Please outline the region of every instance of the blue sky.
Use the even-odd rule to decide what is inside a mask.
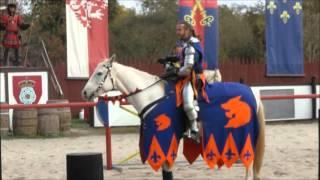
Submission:
[[[260,1],[264,2],[266,0],[218,0],[218,4],[222,4],[230,6],[230,5],[235,4],[242,5],[253,6],[259,2]],[[137,10],[138,12],[140,8],[140,1],[138,0],[118,0],[118,2],[122,5],[123,5],[128,8],[132,8]]]

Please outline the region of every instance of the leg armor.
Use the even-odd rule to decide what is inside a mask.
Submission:
[[[185,111],[188,118],[190,122],[190,127],[191,131],[198,132],[199,130],[197,124],[197,119],[198,115],[196,109],[197,109],[194,102],[194,94],[193,89],[190,81],[184,86],[183,91],[183,99],[184,105],[183,103],[184,111]]]

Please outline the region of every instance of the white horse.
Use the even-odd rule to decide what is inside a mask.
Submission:
[[[104,61],[99,64],[98,65],[85,86],[82,92],[83,99],[90,100],[112,90],[119,90],[122,94],[131,95],[127,97],[127,101],[134,106],[135,109],[140,113],[146,106],[164,96],[165,96],[165,81],[163,81],[158,77],[118,63],[114,61],[115,57],[112,57]],[[260,170],[262,165],[265,145],[265,122],[263,106],[260,100],[260,98],[256,97],[258,122],[259,126],[259,133],[256,146],[256,150],[254,156],[254,161],[251,166],[253,168],[246,170],[246,175],[245,179],[248,179],[253,174],[253,178],[256,180],[260,179]],[[168,172],[172,174],[172,168],[166,163],[162,167],[164,173]],[[142,90],[138,92],[138,94],[136,90]],[[252,169],[253,173],[252,174],[250,169]],[[149,113],[147,112],[143,114]]]

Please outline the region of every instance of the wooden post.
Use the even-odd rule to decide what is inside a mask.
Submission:
[[[320,135],[320,108],[319,106],[318,113],[318,138]],[[318,178],[320,175],[320,168],[318,165]],[[318,162],[320,162],[320,157],[318,154]],[[320,150],[320,143],[318,143],[319,148]]]
[[[112,168],[112,155],[111,140],[111,128],[108,126],[107,126],[105,131],[106,135],[106,164],[107,162],[106,168],[107,170],[111,170]]]
[[[317,98],[313,98],[315,99],[312,99],[312,117],[315,121],[316,120],[317,108]],[[317,93],[316,90],[316,77],[314,76],[312,76],[311,81],[311,94],[315,94]]]

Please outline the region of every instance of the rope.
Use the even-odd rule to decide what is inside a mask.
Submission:
[[[120,105],[120,108],[124,110],[133,115],[138,116],[138,113],[127,108],[122,105]]]
[[[116,164],[122,164],[127,162],[131,159],[138,155],[140,152],[141,151],[136,151],[136,152],[127,157],[127,158],[121,160]]]

